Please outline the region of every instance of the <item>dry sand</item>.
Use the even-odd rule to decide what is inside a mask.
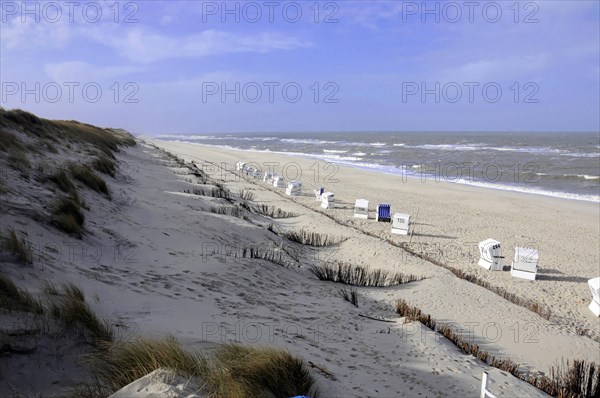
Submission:
[[[24,183],[3,197],[3,225],[10,225],[33,241],[39,258],[31,268],[7,267],[6,271],[19,285],[35,291],[37,279],[80,284],[94,310],[118,324],[118,334],[126,338],[175,336],[187,347],[209,349],[229,341],[278,346],[296,353],[311,365],[323,397],[478,396],[483,371],[490,372],[492,391],[499,397],[546,396],[539,390],[462,352],[451,343],[418,323],[406,323],[392,309],[400,297],[460,331],[472,330],[474,340],[493,356],[510,356],[526,370],[545,372],[561,358],[582,358],[598,361],[599,344],[588,337],[575,335],[575,325],[582,325],[598,333],[598,320],[586,309],[590,299],[585,280],[598,274],[598,205],[465,187],[456,185],[397,181],[397,177],[340,167],[327,185],[344,208],[322,211],[310,193],[329,171],[320,163],[319,179],[303,176],[305,196],[291,199],[262,183],[233,180],[233,175],[206,164],[206,171],[215,179],[223,178],[232,193],[244,188],[254,193],[256,202],[298,213],[299,217],[272,220],[278,231],[306,229],[348,238],[338,246],[319,251],[296,247],[304,263],[338,260],[425,276],[425,280],[388,288],[359,288],[359,309],[340,298],[338,284],[318,281],[302,267],[283,267],[263,260],[234,258],[224,254],[251,245],[278,245],[282,240],[267,230],[269,219],[255,218],[252,222],[207,211],[225,201],[183,192],[205,187],[157,149],[141,143],[118,154],[122,176],[109,182],[113,198],[111,202],[87,191],[86,233],[82,240],[60,234],[46,224],[23,218],[23,210],[34,211],[41,192]],[[550,306],[554,314],[549,322],[489,291],[453,276],[448,270],[412,256],[378,238],[363,234],[361,228],[400,242],[409,238],[388,235],[389,225],[352,218],[352,203],[359,197],[370,199],[372,208],[379,201],[390,201],[393,209],[418,214],[413,241],[420,244],[451,243],[458,246],[492,237],[504,242],[507,258],[512,256],[511,246],[526,238],[539,244],[541,277],[537,282],[515,280],[506,272],[488,272],[478,269],[474,252],[462,252],[457,259],[449,259],[442,248],[442,260],[476,273],[509,290]],[[0,372],[22,393],[64,393],[80,375],[76,355],[59,348],[39,348],[36,362],[21,356],[0,363]],[[304,173],[310,173],[314,160],[153,141],[188,161],[225,163],[230,170],[238,160],[287,163],[296,161]],[[166,391],[170,386],[137,386],[135,390]],[[44,363],[45,373],[32,368],[32,363]],[[370,319],[360,315],[385,318],[388,322]],[[331,213],[339,223],[321,213]]]
[[[590,335],[597,336],[600,331],[599,321],[587,308],[591,298],[586,280],[599,275],[599,209],[598,204],[465,186],[449,183],[412,179],[318,162],[313,159],[226,149],[187,144],[155,141],[158,145],[190,161],[211,161],[233,171],[236,161],[255,162],[264,170],[274,166],[275,172],[294,178],[300,169],[306,197],[293,198],[296,204],[279,192],[273,195],[263,182],[258,182],[255,187],[245,182],[235,183],[231,174],[220,171],[234,191],[241,187],[256,188],[258,201],[305,214],[304,218],[284,219],[281,223],[291,229],[302,228],[352,238],[342,244],[329,258],[427,276],[426,280],[393,289],[361,289],[362,293],[379,303],[393,303],[401,297],[443,322],[453,324],[457,330],[472,334],[480,346],[493,355],[511,357],[525,369],[547,372],[548,368],[564,359],[581,358],[598,361],[600,345],[588,337],[578,335],[578,330],[588,329]],[[416,215],[412,244],[416,250],[432,255],[441,262],[463,269],[524,298],[531,299],[550,309],[553,317],[548,321],[522,307],[513,304],[483,288],[459,279],[446,270],[409,255],[402,250],[360,233],[357,229],[371,232],[398,242],[408,241],[409,237],[390,235],[389,224],[352,218],[353,203],[356,198],[370,199],[371,217],[377,203],[391,203],[393,210]],[[490,272],[476,265],[478,257],[476,243],[489,237],[502,241],[506,265],[510,264],[516,246],[536,246],[540,254],[538,281],[529,281],[512,278],[509,272]],[[335,194],[341,208],[322,211],[312,195],[312,189],[321,185]],[[328,212],[346,227],[323,216],[317,212]]]

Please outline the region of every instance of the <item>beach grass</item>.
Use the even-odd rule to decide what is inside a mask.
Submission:
[[[358,307],[358,296],[357,292],[355,288],[345,289],[347,288],[343,288],[339,290],[339,292],[341,296],[344,300],[349,302],[355,306],[356,307]]]
[[[410,305],[407,301],[401,299],[396,302],[396,312],[401,316],[405,317],[407,321],[416,321],[447,338],[463,352],[479,359],[493,367],[509,373],[518,378],[553,396],[563,398],[580,398],[600,396],[600,366],[594,362],[588,362],[581,360],[568,361],[558,366],[553,366],[550,371],[550,376],[538,375],[529,376],[519,370],[519,365],[507,357],[496,357],[483,350],[476,344],[468,340],[461,334],[454,331],[449,325],[437,323],[429,314],[425,314],[418,308]]]
[[[7,251],[14,255],[19,262],[27,264],[31,264],[33,261],[33,251],[32,244],[23,236],[19,237],[16,232],[13,228],[9,228],[6,237],[0,232],[0,247],[3,251]]]
[[[283,236],[287,239],[293,242],[301,244],[316,247],[324,247],[338,244],[346,240],[345,239],[338,237],[333,236],[305,230],[301,230],[299,231],[292,231],[283,233]]]
[[[96,158],[92,163],[92,167],[97,171],[101,173],[106,174],[112,177],[115,177],[117,169],[117,166],[114,160],[104,155]]]
[[[241,199],[245,200],[250,201],[254,200],[254,193],[248,190],[244,189],[240,189],[239,191],[238,189],[238,195]]]
[[[108,343],[104,345],[103,353],[92,360],[93,372],[99,386],[98,390],[104,389],[109,394],[159,368],[168,369],[179,375],[190,378],[190,382],[197,382],[199,391],[207,397],[237,398],[242,397],[288,397],[300,395],[309,395],[316,398],[315,381],[302,360],[286,351],[272,348],[254,347],[231,344],[221,346],[212,354],[185,350],[175,338],[169,337],[159,340],[143,338],[132,341]]]
[[[241,204],[246,208],[253,213],[276,219],[279,218],[289,218],[296,217],[299,215],[292,212],[288,212],[276,207],[263,204],[250,205],[246,204]]]
[[[96,314],[85,301],[82,290],[71,284],[67,284],[63,286],[62,296],[54,297],[49,300],[48,306],[48,310],[51,316],[62,324],[68,332],[84,335],[88,332],[98,342],[114,341],[114,332],[109,322]]]
[[[39,300],[33,297],[30,293],[23,289],[18,288],[9,277],[0,273],[0,309],[10,312],[13,311],[17,311],[38,314],[42,314],[44,311],[43,303]]]
[[[52,205],[52,209],[53,218],[52,223],[63,231],[70,234],[81,235],[85,218],[79,203],[70,198],[62,197],[58,197]]]
[[[110,199],[110,193],[108,187],[106,183],[102,178],[95,174],[89,166],[82,164],[72,163],[69,165],[69,169],[74,178],[82,183],[91,189],[97,192],[101,193],[105,195]]]
[[[409,274],[405,274],[398,272],[390,272],[379,269],[371,269],[365,266],[356,265],[345,263],[335,262],[320,266],[318,265],[312,265],[308,267],[308,271],[320,280],[325,281],[329,281],[353,286],[372,287],[389,287],[421,280],[424,278]]]

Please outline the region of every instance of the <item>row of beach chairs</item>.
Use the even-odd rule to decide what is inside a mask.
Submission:
[[[512,277],[535,281],[537,275],[539,255],[537,249],[524,247],[515,247],[515,254],[510,267],[510,272]],[[263,174],[258,170],[247,166],[242,162],[237,162],[236,170],[249,176],[260,179],[277,188],[284,188],[287,196],[298,196],[302,194],[302,182],[293,180],[286,185],[283,177],[270,173]],[[408,235],[411,231],[410,215],[403,213],[391,213],[391,204],[381,203],[376,206],[375,221],[380,222],[391,222],[391,234]],[[501,242],[490,238],[478,243],[480,257],[478,265],[490,271],[503,271]],[[600,318],[600,276],[589,280],[588,285],[592,293],[592,301],[589,308],[596,316]],[[334,193],[325,191],[325,187],[320,187],[314,190],[315,200],[321,203],[321,207],[325,209],[335,208],[336,203]],[[358,199],[355,201],[354,218],[369,220],[369,201],[365,199]]]
[[[535,280],[537,274],[539,255],[537,250],[533,248],[521,247],[516,247],[514,256],[510,270],[512,277],[520,278],[530,280]],[[502,259],[504,258],[501,252],[501,243],[493,239],[486,239],[478,244],[480,255],[478,265],[488,270],[495,271],[503,271]],[[588,285],[592,295],[592,301],[588,307],[596,317],[600,317],[600,277],[596,277],[588,280]]]
[[[511,265],[511,276],[524,279],[532,280],[536,279],[538,261],[539,257],[537,250],[533,248],[519,247],[515,247],[515,255]],[[480,258],[477,265],[491,271],[503,271],[503,266],[502,261],[505,257],[502,255],[500,242],[490,238],[478,243]]]

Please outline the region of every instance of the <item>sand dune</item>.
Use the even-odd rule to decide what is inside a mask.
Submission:
[[[39,294],[41,280],[74,282],[81,287],[93,309],[110,320],[120,338],[175,336],[185,348],[211,350],[222,343],[233,342],[281,347],[303,358],[313,374],[323,397],[478,396],[483,370],[490,373],[492,391],[499,397],[547,395],[509,374],[461,352],[456,346],[417,322],[407,322],[393,311],[396,300],[404,299],[459,331],[472,330],[472,339],[494,357],[512,357],[524,371],[545,372],[562,357],[597,360],[598,342],[576,334],[575,326],[586,327],[597,334],[597,320],[585,311],[589,299],[584,282],[573,278],[543,278],[535,282],[515,281],[506,272],[491,274],[478,270],[472,253],[460,255],[457,264],[517,293],[545,304],[554,311],[550,321],[489,291],[455,276],[447,270],[408,253],[377,236],[402,241],[409,237],[390,237],[385,224],[351,218],[353,199],[364,196],[374,202],[388,200],[397,208],[418,215],[413,243],[430,245],[450,240],[459,244],[491,237],[510,243],[510,237],[527,236],[540,241],[542,275],[551,268],[577,279],[594,272],[583,256],[566,262],[566,255],[597,256],[586,244],[597,245],[594,206],[455,186],[399,183],[390,176],[340,168],[326,186],[335,192],[342,208],[323,211],[308,193],[312,187],[322,184],[322,168],[318,181],[304,178],[306,195],[291,199],[260,182],[246,181],[206,161],[231,169],[237,160],[290,162],[290,158],[155,141],[152,142],[189,161],[194,160],[214,181],[205,184],[163,152],[143,142],[117,153],[120,172],[115,178],[107,178],[112,199],[82,189],[87,208],[83,239],[59,233],[42,219],[46,199],[54,194],[10,172],[11,192],[2,196],[3,225],[11,225],[39,248],[31,268],[16,265],[2,268],[19,285]],[[5,358],[0,362],[3,389],[29,394],[41,391],[64,394],[86,373],[78,364],[78,350],[66,349],[60,353],[38,347],[37,357]],[[425,277],[420,281],[387,288],[358,287],[358,308],[340,298],[340,284],[318,281],[307,269],[308,265],[340,261]],[[295,213],[295,217],[275,219],[247,212],[242,218],[210,211],[235,207],[228,199],[199,195],[197,190],[218,189],[217,183],[235,195],[241,188],[255,195],[252,202]],[[290,243],[281,234],[298,230],[316,231],[344,239],[340,244],[320,249]],[[181,380],[170,384],[148,376],[133,386],[143,397],[153,393],[177,393]],[[281,253],[285,267],[275,261],[239,257],[248,246]],[[542,241],[577,225],[577,240],[558,239],[559,244],[577,246],[562,251]],[[559,210],[571,216],[549,226],[546,222]],[[303,172],[310,171],[311,160],[293,158]],[[31,366],[43,362],[46,370],[31,379]],[[508,216],[491,223],[503,208]],[[29,218],[26,209],[41,216]]]

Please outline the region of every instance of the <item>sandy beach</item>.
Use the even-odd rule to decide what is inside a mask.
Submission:
[[[295,179],[298,169],[302,174],[305,196],[291,199],[261,182],[248,185],[247,181],[235,182],[232,174],[219,171],[234,191],[243,187],[256,190],[257,200],[307,215],[283,221],[286,228],[302,228],[350,238],[339,246],[333,255],[336,260],[422,275],[428,279],[396,289],[366,289],[365,294],[379,303],[392,303],[399,298],[407,300],[438,319],[454,324],[465,333],[472,333],[484,349],[498,355],[509,356],[525,367],[544,372],[563,359],[576,358],[597,359],[598,343],[590,338],[578,335],[580,330],[587,330],[590,337],[598,336],[599,328],[597,319],[588,309],[591,295],[586,281],[598,274],[598,204],[465,186],[449,183],[407,178],[329,164],[311,159],[159,141],[153,141],[159,146],[189,161],[210,161],[232,171],[237,161],[256,162],[263,170],[273,166],[275,172]],[[408,242],[410,238],[390,234],[389,224],[373,221],[376,203],[391,203],[393,210],[415,215],[412,244],[416,251],[429,254],[441,262],[460,268],[521,297],[535,301],[551,311],[549,321],[526,309],[511,303],[486,289],[457,278],[446,270],[411,255],[378,239],[365,235],[364,231],[398,242]],[[541,254],[537,281],[527,281],[510,277],[510,272],[490,272],[478,266],[477,242],[491,237],[503,243],[504,266],[509,266],[516,246],[534,246]],[[317,185],[335,193],[339,208],[323,211],[311,192]],[[360,220],[352,217],[354,201],[357,197],[370,200],[371,220]],[[322,216],[325,211],[338,222]],[[553,347],[549,351],[540,347]]]
[[[498,397],[548,396],[537,388],[460,350],[447,339],[418,322],[409,322],[394,311],[398,299],[417,307],[498,360],[510,358],[524,375],[538,375],[568,359],[598,360],[597,320],[587,309],[590,297],[586,282],[597,271],[598,209],[594,204],[482,189],[444,183],[430,183],[317,162],[311,159],[247,152],[147,139],[115,152],[118,173],[105,177],[110,197],[79,185],[80,198],[85,205],[85,229],[80,237],[58,232],[44,214],[57,192],[52,185],[20,177],[17,170],[7,168],[2,205],[2,229],[11,228],[33,245],[33,260],[28,267],[7,256],[2,272],[21,288],[46,298],[49,284],[75,283],[85,293],[86,301],[114,329],[117,341],[174,336],[186,349],[211,352],[226,343],[282,348],[303,359],[314,377],[321,397],[479,396],[483,372],[489,372],[491,390]],[[14,355],[1,361],[1,389],[30,395],[40,391],[66,395],[86,374],[79,340],[59,334],[60,343],[41,345],[24,337],[10,338],[11,349],[34,347],[35,355]],[[338,262],[418,276],[421,280],[389,287],[357,287],[358,308],[340,297],[343,284],[318,280],[307,267]],[[515,245],[533,241],[540,250],[540,278],[535,281],[515,280],[506,272],[490,272],[479,268],[474,243],[490,237],[503,241],[507,265]],[[261,181],[241,178],[233,171],[237,161],[255,162],[302,173],[303,189],[303,196],[290,197]],[[552,312],[549,320],[490,291],[458,277],[438,263],[462,268],[510,292],[539,303]],[[375,222],[373,211],[378,202],[390,202],[393,210],[414,214],[414,236],[390,235],[389,224]],[[88,151],[70,149],[62,154],[42,153],[30,155],[30,161],[48,168],[64,165],[65,157],[72,162],[89,161]],[[317,249],[289,241],[284,234],[304,230],[337,238],[341,243]],[[248,212],[235,215],[218,214],[218,209],[235,208],[245,201],[291,213],[293,217],[275,218]],[[122,397],[134,391],[158,392],[175,391],[177,387],[147,376],[115,396]],[[243,257],[240,253],[247,247],[284,252],[286,262]],[[316,201],[311,189],[322,185],[336,194],[337,208],[325,210]],[[29,314],[2,315],[12,326],[7,335],[19,335],[33,323]],[[371,220],[352,218],[354,199],[370,199]],[[230,192],[230,200],[201,193],[217,184]],[[191,161],[211,180],[206,182],[191,173]],[[415,256],[397,245],[406,241]],[[40,362],[49,371],[37,373]],[[241,190],[253,198],[240,199]]]
[[[0,398],[530,398],[600,398],[600,1],[461,2],[441,1],[155,1],[111,2],[0,1]]]

